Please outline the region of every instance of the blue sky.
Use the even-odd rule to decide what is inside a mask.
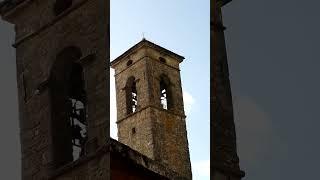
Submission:
[[[209,172],[210,160],[210,142],[209,113],[210,108],[209,104],[210,74],[209,64],[210,56],[210,32],[209,23],[210,11],[209,0],[183,0],[172,1],[166,0],[133,0],[129,1],[121,0],[111,0],[111,61],[142,39],[143,35],[146,39],[185,57],[184,61],[181,65],[181,73],[184,96],[189,145],[194,180],[206,180],[210,179]],[[116,138],[116,126],[115,122],[116,118],[115,98],[113,74],[111,70],[111,136]]]

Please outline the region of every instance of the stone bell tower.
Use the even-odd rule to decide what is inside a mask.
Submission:
[[[192,178],[187,136],[186,126],[183,102],[179,64],[183,61],[184,57],[176,54],[149,41],[144,39],[123,54],[111,62],[111,67],[115,69],[116,94],[117,102],[117,117],[118,135],[119,141],[127,145],[150,158],[159,162],[180,174],[188,179]]]
[[[22,179],[80,179],[108,179],[109,159],[108,153],[98,153],[107,143],[109,136],[109,113],[108,108],[109,84],[106,78],[109,70],[107,62],[109,55],[109,1],[105,0],[5,0],[0,3],[0,14],[2,19],[15,25],[16,36],[14,46],[16,50],[17,81],[18,87],[19,111],[22,163]]]
[[[240,180],[245,175],[243,171],[240,170],[239,163],[239,159],[237,154],[236,135],[233,112],[233,108],[231,91],[227,58],[224,33],[225,28],[223,25],[221,8],[232,0],[214,0],[211,4],[211,67],[212,71],[211,76],[211,98],[210,102],[211,106],[211,159],[211,175],[214,180]]]

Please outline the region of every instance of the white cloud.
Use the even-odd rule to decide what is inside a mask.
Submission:
[[[110,69],[110,136],[115,139],[118,139],[117,132],[116,120],[117,118],[116,99],[115,86],[115,80],[114,75],[115,71],[112,69]]]
[[[210,178],[210,160],[200,160],[202,161],[198,161],[192,162],[192,167],[193,179],[196,180],[209,180]]]
[[[189,114],[191,111],[192,106],[195,102],[195,100],[192,95],[188,92],[187,91],[183,91],[183,93],[184,107],[186,115],[190,115]]]

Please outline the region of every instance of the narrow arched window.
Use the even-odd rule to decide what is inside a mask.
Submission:
[[[136,85],[136,81],[134,77],[132,76],[128,78],[126,85],[126,96],[127,114],[129,114],[135,112],[137,110],[138,102],[138,95]]]
[[[84,155],[84,146],[87,139],[87,132],[86,109],[86,94],[84,88],[83,70],[80,64],[73,63],[70,74],[68,94],[69,105],[68,110],[69,110],[68,115],[69,122],[71,127],[72,135],[73,157],[73,161]]]
[[[56,60],[53,65],[51,71],[49,83],[50,88],[51,114],[51,132],[52,138],[53,160],[56,168],[70,162],[74,161],[85,154],[85,145],[87,138],[86,102],[86,95],[84,85],[83,69],[80,64],[76,63],[82,56],[79,48],[75,47],[68,47],[63,50],[57,55]]]
[[[163,109],[168,109],[168,105],[167,102],[168,104],[167,93],[167,86],[161,79],[160,84],[160,95],[161,93],[160,100],[161,104]]]
[[[170,82],[169,78],[165,75],[161,75],[160,78],[160,103],[162,108],[167,110],[172,108],[172,98],[171,93]]]

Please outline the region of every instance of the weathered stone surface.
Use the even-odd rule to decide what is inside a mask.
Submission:
[[[111,139],[110,143],[111,163],[111,179],[120,180],[125,180],[129,179],[134,180],[151,180],[149,179],[156,180],[185,180],[189,179],[178,174],[174,171],[168,166],[165,166],[160,162],[153,160],[123,144],[115,140]]]
[[[174,171],[190,179],[192,178],[186,127],[179,65],[184,58],[181,56],[143,39],[143,40],[112,62],[111,65],[115,70],[117,107],[117,119],[119,141],[129,146],[150,158],[168,166]],[[132,76],[134,77],[137,94],[137,108],[134,113],[128,114],[127,95],[127,80]],[[168,86],[168,109],[163,109],[160,100],[160,81],[162,76],[168,77],[169,81]]]
[[[225,46],[224,31],[225,27],[223,25],[221,11],[221,7],[225,4],[229,2],[229,0],[214,0],[211,7],[211,67],[212,71],[211,76],[211,97],[210,101],[211,105],[211,164],[214,179],[220,180],[227,179],[240,179],[244,176],[244,172],[240,170],[239,163],[239,159],[237,155],[236,140],[236,136],[233,113],[232,97],[231,92],[228,68],[226,48]]]
[[[81,51],[81,56],[79,60],[84,70],[85,89],[88,101],[86,105],[86,110],[88,125],[87,129],[89,142],[95,139],[96,145],[87,152],[89,154],[97,151],[100,147],[105,146],[106,140],[109,136],[109,107],[107,102],[109,102],[109,81],[106,76],[109,70],[107,63],[109,58],[109,1],[105,0],[73,0],[72,6],[67,8],[60,15],[55,15],[53,8],[56,1],[48,0],[6,0],[0,4],[0,13],[3,19],[15,25],[16,35],[16,40],[14,44],[16,48],[17,79],[18,85],[20,129],[22,160],[22,179],[48,179],[60,168],[67,168],[68,164],[64,167],[56,167],[53,154],[54,145],[53,136],[53,131],[58,131],[52,126],[56,123],[53,118],[52,102],[56,100],[51,97],[51,89],[50,78],[52,74],[52,69],[60,52],[67,47],[73,46],[78,47]],[[84,161],[87,163],[80,163],[82,158],[86,159],[86,156],[79,158],[75,164],[81,164],[59,175],[57,179],[109,179],[108,171],[109,156],[107,152],[106,154],[93,165],[88,161]],[[95,57],[90,60],[86,61],[86,57]],[[71,165],[76,162],[71,162]]]

